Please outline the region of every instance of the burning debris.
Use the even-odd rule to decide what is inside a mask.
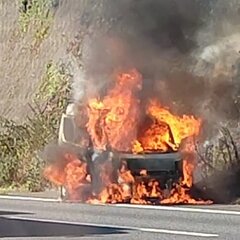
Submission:
[[[78,150],[63,153],[61,164],[57,161],[48,165],[44,172],[45,177],[58,186],[62,186],[66,189],[68,200],[92,203],[129,203],[152,204],[207,204],[212,202],[194,199],[190,196],[189,191],[193,184],[193,172],[196,165],[194,147],[194,140],[199,134],[201,126],[201,120],[193,116],[185,115],[181,117],[173,114],[170,110],[163,106],[155,99],[149,99],[144,107],[144,119],[141,110],[142,104],[138,95],[142,88],[142,75],[135,69],[126,72],[117,74],[115,84],[103,98],[90,98],[83,107],[87,111],[80,111],[85,113],[82,119],[87,118],[85,125],[79,124],[79,114],[71,115],[73,130],[73,134],[80,130],[75,127],[82,125],[81,130],[87,132],[84,146],[71,136],[66,137],[66,122],[63,121],[62,136],[64,142],[74,146]]]

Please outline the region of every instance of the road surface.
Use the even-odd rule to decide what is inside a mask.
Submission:
[[[156,239],[179,240],[199,239],[236,240],[240,240],[240,206],[223,206],[219,205],[205,206],[153,206],[119,205],[117,206],[91,205],[75,203],[63,203],[48,199],[32,199],[4,196],[0,196],[0,238],[9,239],[96,239],[100,240],[104,239],[119,239],[130,240],[141,239],[152,240]]]

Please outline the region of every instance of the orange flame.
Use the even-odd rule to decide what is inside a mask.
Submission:
[[[201,124],[201,120],[197,119],[192,116],[186,116],[180,117],[172,114],[168,109],[161,107],[159,103],[155,100],[151,100],[147,108],[147,113],[153,120],[152,124],[143,134],[140,139],[135,141],[132,148],[133,152],[137,153],[144,152],[149,152],[157,151],[159,152],[176,151],[179,147],[182,141],[186,138],[192,136],[197,136],[199,133]]]
[[[69,199],[74,200],[78,200],[79,198],[79,194],[77,193],[79,189],[80,188],[90,183],[91,180],[87,172],[87,164],[76,157],[75,155],[71,154],[65,154],[64,157],[66,161],[64,166],[60,168],[59,166],[55,165],[49,165],[44,171],[44,176],[48,179],[55,184],[59,186],[64,186],[67,190],[69,195]]]
[[[89,107],[88,114],[89,120],[87,126],[88,131],[93,141],[96,148],[100,149],[105,150],[108,144],[113,148],[122,151],[126,151],[130,149],[131,143],[135,138],[137,129],[136,120],[139,114],[138,109],[139,101],[135,98],[134,93],[141,89],[142,79],[141,75],[135,70],[133,70],[128,73],[120,74],[118,75],[116,84],[115,86],[102,101],[95,99],[91,99],[89,102]]]

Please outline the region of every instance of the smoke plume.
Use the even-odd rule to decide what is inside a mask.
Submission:
[[[237,0],[226,1],[222,0],[201,1],[197,0],[167,1],[161,0],[157,1],[153,0],[125,0],[121,1],[101,0],[97,1],[82,1],[84,8],[80,15],[79,27],[85,30],[82,56],[83,70],[76,75],[74,84],[75,100],[80,101],[85,97],[104,95],[111,84],[113,79],[112,75],[115,70],[123,70],[135,67],[142,73],[144,78],[142,96],[144,100],[148,97],[158,97],[163,105],[168,105],[175,111],[179,113],[192,113],[201,117],[211,125],[216,125],[220,120],[225,121],[239,118],[239,112],[236,100],[239,93],[239,88],[237,83],[239,55],[240,45],[239,47],[240,34],[238,34],[240,5]]]

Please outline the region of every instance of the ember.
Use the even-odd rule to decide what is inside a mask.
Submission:
[[[117,203],[122,202],[144,204],[178,204],[182,203],[195,204],[209,204],[209,202],[194,199],[190,196],[189,191],[193,184],[193,172],[195,167],[194,144],[193,138],[199,135],[201,124],[201,120],[194,117],[185,115],[181,117],[172,114],[170,110],[163,106],[155,99],[150,99],[146,107],[146,116],[150,121],[141,127],[140,116],[140,101],[136,94],[141,91],[142,75],[135,69],[125,73],[121,73],[117,76],[115,85],[103,99],[89,99],[87,106],[88,121],[86,127],[93,144],[93,151],[97,157],[90,156],[90,168],[85,160],[86,156],[66,154],[64,167],[60,168],[55,165],[49,165],[45,170],[45,177],[59,186],[64,186],[68,194],[68,200],[78,200],[90,203]],[[176,157],[175,152],[183,157],[182,161]],[[166,177],[163,172],[167,172],[172,177]],[[95,186],[98,186],[97,192]]]

